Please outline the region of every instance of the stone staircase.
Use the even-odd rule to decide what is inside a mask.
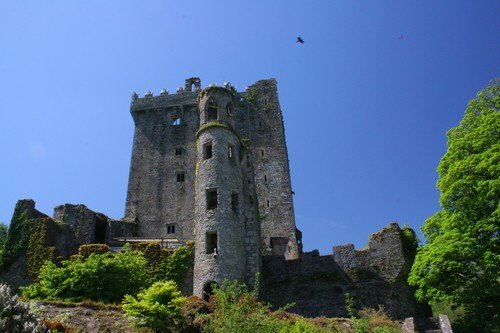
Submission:
[[[406,318],[402,328],[404,333],[453,333],[447,315],[440,315],[439,318],[412,318],[414,317]]]

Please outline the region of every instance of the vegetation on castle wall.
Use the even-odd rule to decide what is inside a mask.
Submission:
[[[80,246],[78,250],[78,254],[84,259],[89,257],[92,254],[104,254],[110,252],[110,249],[108,245],[104,244],[85,244]]]
[[[43,264],[47,260],[54,260],[56,253],[56,248],[47,246],[47,236],[50,218],[27,218],[25,212],[20,212],[16,210],[10,224],[3,250],[0,253],[0,270],[6,270],[22,255],[26,255],[26,272],[29,277],[35,278]]]
[[[8,231],[8,225],[7,227],[4,223],[0,222],[0,258],[4,247],[5,243],[7,239]]]
[[[418,239],[414,230],[408,226],[406,225],[402,228],[401,232],[402,240],[403,251],[405,256],[413,261],[415,257],[417,251],[418,245]]]
[[[125,246],[123,252],[111,253],[106,245],[98,244],[88,244],[80,247],[78,255],[74,255],[71,260],[66,260],[57,265],[50,261],[46,261],[40,271],[37,282],[23,289],[23,294],[28,298],[48,300],[80,301],[85,299],[115,303],[120,301],[125,294],[135,295],[143,289],[158,281],[164,281],[171,280],[180,285],[186,275],[195,245],[191,242],[184,247],[177,248],[171,255],[167,255],[166,251],[162,250],[158,243],[145,243],[138,246],[139,250],[132,250],[129,245]]]
[[[34,279],[37,278],[39,272],[46,260],[54,261],[56,256],[57,251],[55,247],[47,246],[48,229],[50,220],[49,218],[38,219],[36,224],[30,226],[28,235],[27,236],[28,241],[27,244],[27,254],[26,271],[29,277]]]
[[[147,280],[147,260],[138,252],[132,251],[127,246],[123,252],[115,253],[92,254],[86,259],[82,258],[74,260],[68,260],[61,262],[60,267],[49,261],[43,265],[38,277],[39,281],[23,289],[23,294],[29,298],[35,299],[79,301],[86,299],[115,303],[121,301],[125,294],[135,294],[148,285],[143,282]]]

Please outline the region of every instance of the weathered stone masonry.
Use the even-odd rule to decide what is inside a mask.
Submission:
[[[302,253],[301,234],[295,225],[290,176],[282,113],[279,104],[276,81],[272,79],[259,81],[241,93],[228,83],[221,87],[210,85],[202,90],[200,78],[191,78],[173,95],[164,90],[156,97],[149,91],[143,98],[133,93],[130,110],[135,126],[125,216],[122,220],[113,220],[82,205],[66,204],[55,208],[53,219],[37,211],[33,200],[20,200],[13,216],[23,216],[29,225],[40,225],[46,231],[42,245],[55,251],[54,255],[66,258],[75,253],[79,245],[87,243],[105,243],[117,246],[116,238],[144,237],[151,239],[168,239],[180,243],[195,240],[195,257],[181,288],[184,293],[207,297],[213,282],[220,284],[225,279],[238,280],[252,285],[258,272],[262,279],[262,297],[277,307],[295,303],[292,311],[308,316],[347,316],[344,303],[346,292],[353,296],[358,307],[376,307],[382,304],[393,318],[422,315],[428,309],[417,303],[406,281],[415,253],[408,251],[402,231],[396,223],[371,236],[367,249],[355,250],[353,245],[335,246],[331,255],[319,256],[319,252]],[[32,259],[28,252],[22,252],[6,271],[0,272],[0,280],[18,286],[32,281],[24,269]]]

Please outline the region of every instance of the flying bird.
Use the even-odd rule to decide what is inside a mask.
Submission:
[[[304,44],[304,40],[299,36],[298,38],[297,36],[297,39],[296,43]]]

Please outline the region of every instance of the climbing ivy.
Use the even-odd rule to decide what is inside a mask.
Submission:
[[[4,249],[1,253],[0,258],[0,270],[5,271],[22,255],[26,255],[26,272],[29,277],[36,278],[41,267],[46,260],[55,260],[56,248],[47,246],[48,228],[51,222],[50,218],[27,218],[25,212],[16,209],[9,228]]]

